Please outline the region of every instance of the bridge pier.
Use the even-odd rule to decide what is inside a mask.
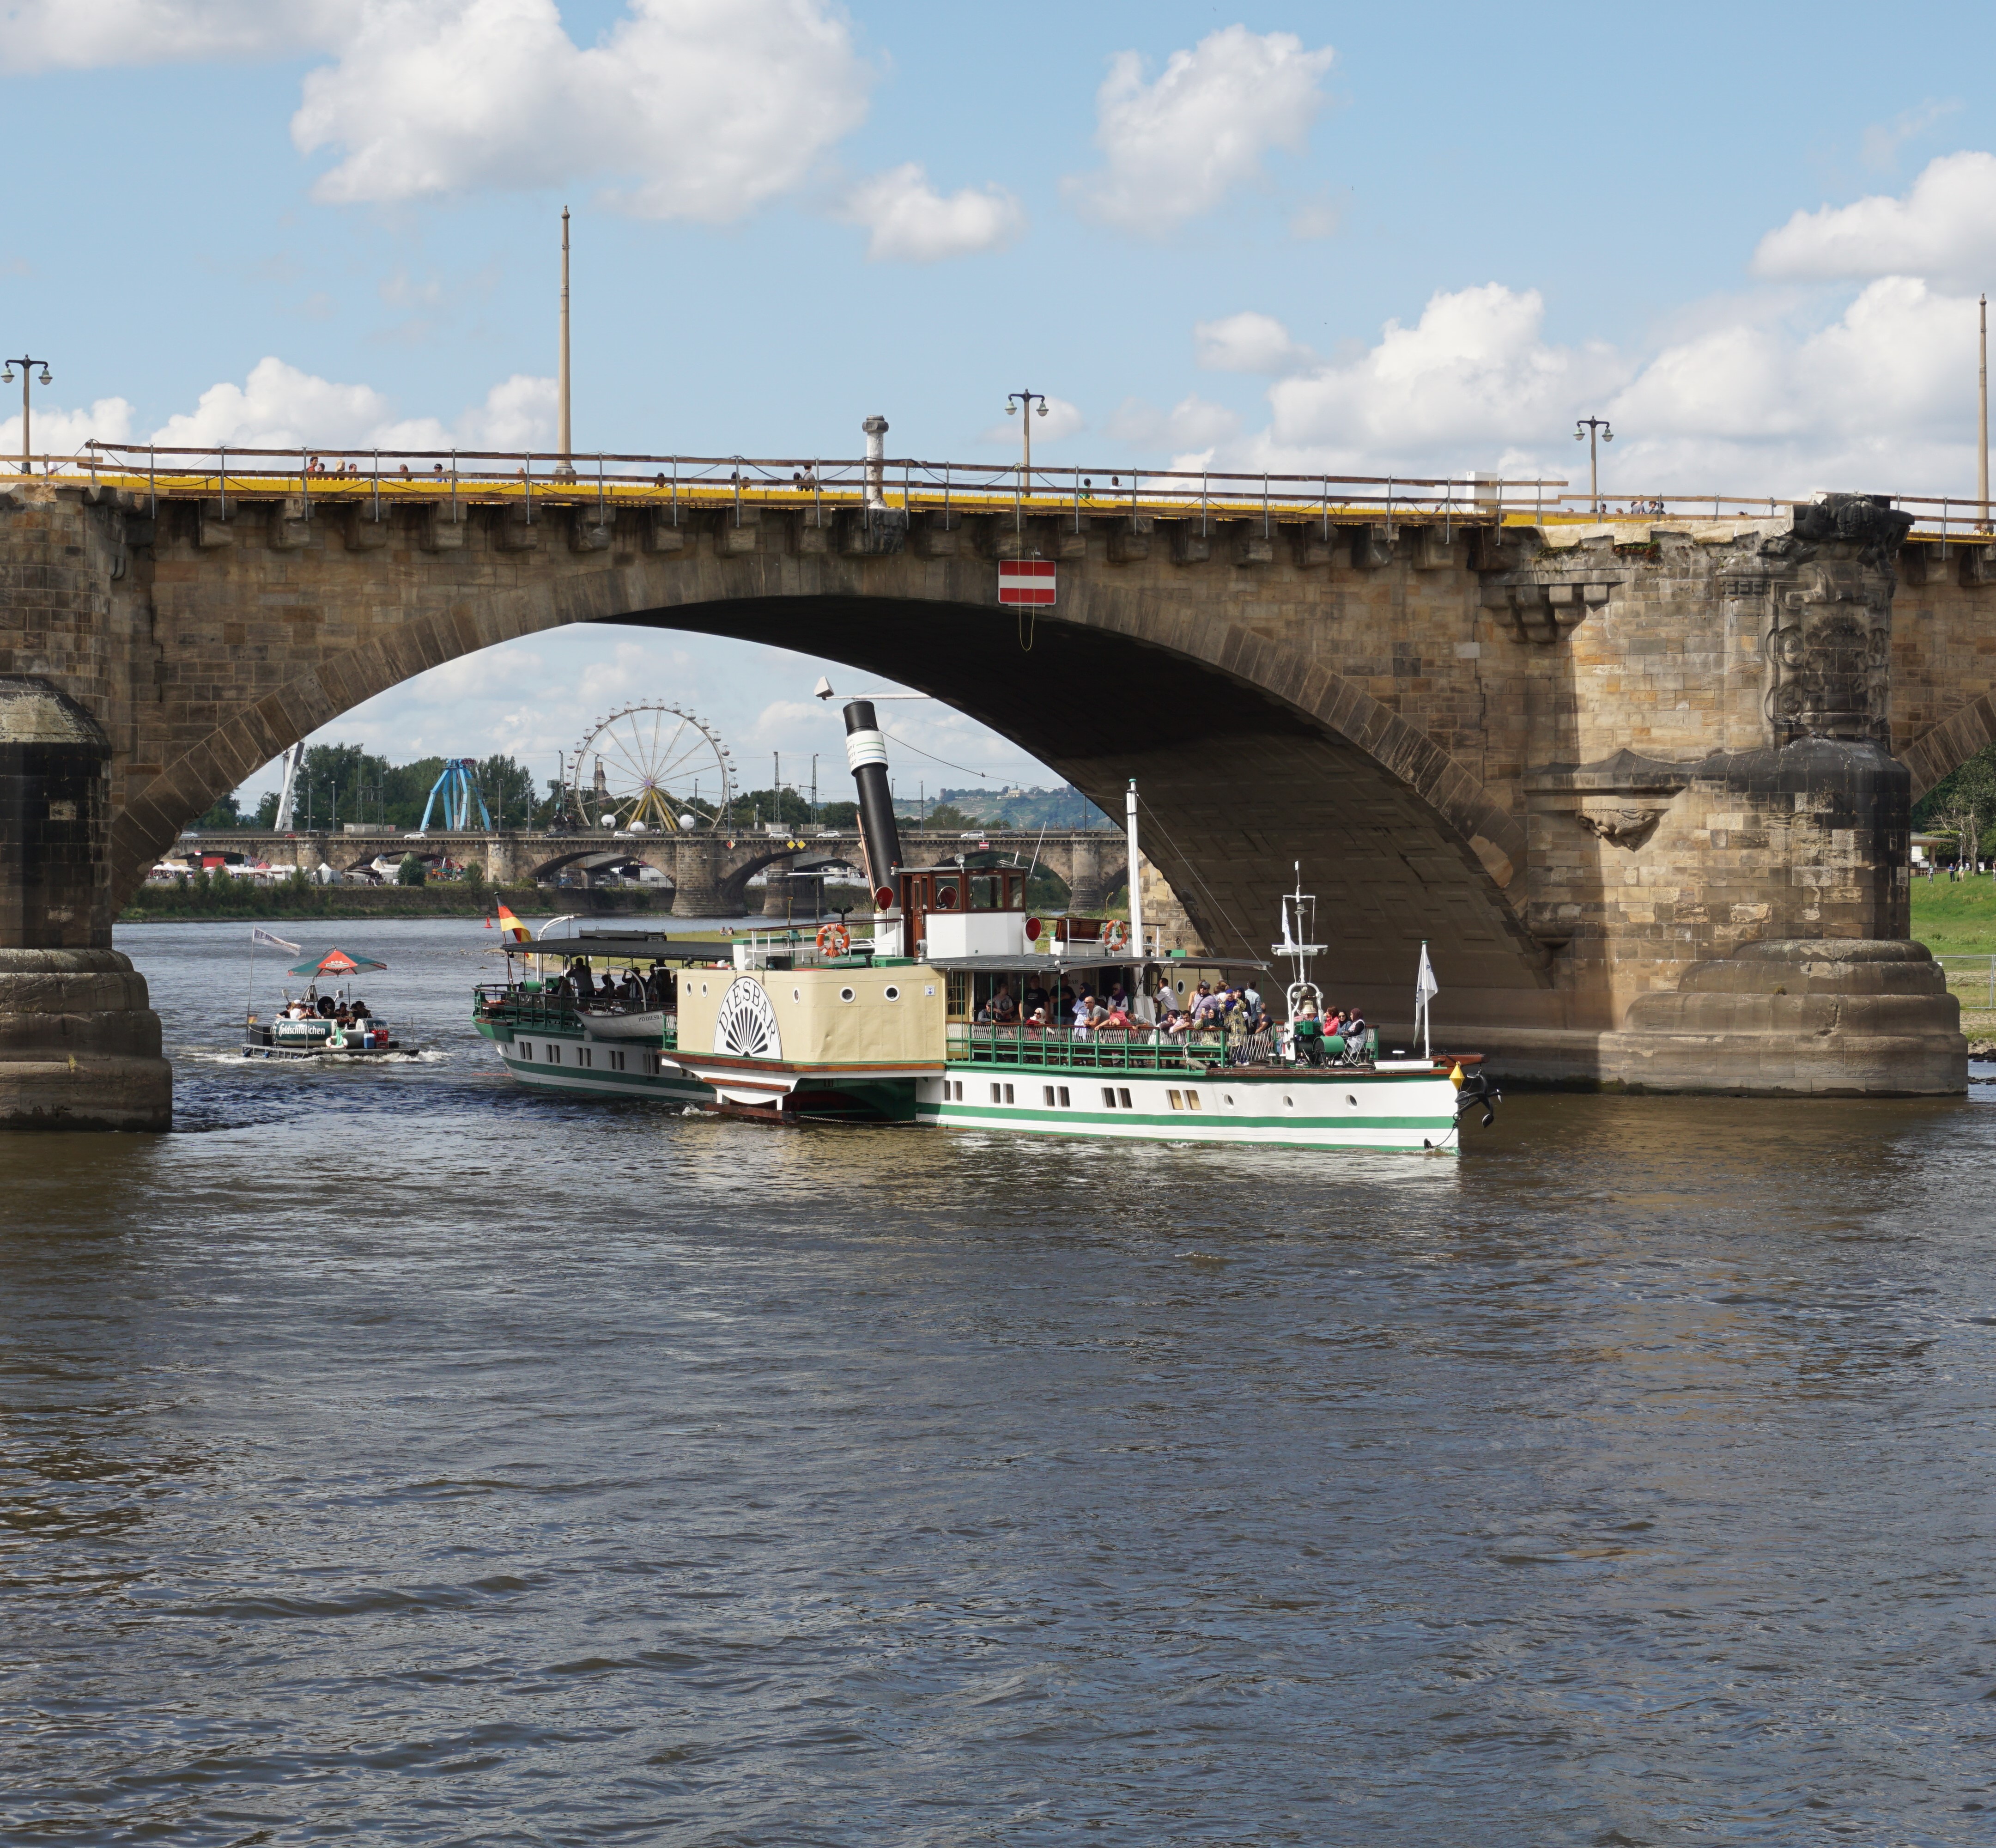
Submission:
[[[721,862],[725,850],[720,841],[703,836],[687,835],[678,839],[675,859],[673,914],[680,917],[711,917],[728,914],[721,885]]]
[[[112,746],[102,727],[77,704],[39,677],[0,678],[0,1127],[161,1130],[170,1127],[172,1078],[145,980],[112,945],[108,788]]]

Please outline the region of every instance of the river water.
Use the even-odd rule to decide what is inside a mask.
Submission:
[[[392,967],[367,993],[437,1052],[400,1069],[312,1072],[219,1058],[243,1003],[244,926],[146,926],[123,933],[166,1021],[184,1134],[9,1140],[0,1279],[0,1842],[767,1844],[1988,1843],[1996,1839],[1996,1629],[1991,1483],[1996,1303],[1989,1198],[1996,1111],[1981,1104],[1512,1099],[1456,1162],[1010,1140],[914,1130],[782,1131],[527,1096],[501,1077],[464,1018],[489,934],[470,921],[356,926]]]

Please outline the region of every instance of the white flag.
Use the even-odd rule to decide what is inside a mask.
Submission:
[[[299,953],[300,946],[277,937],[260,927],[253,925],[251,937],[253,945],[260,944],[277,948],[294,953]]]
[[[1426,944],[1423,942],[1416,981],[1416,1007],[1417,1012],[1440,991],[1430,962]]]

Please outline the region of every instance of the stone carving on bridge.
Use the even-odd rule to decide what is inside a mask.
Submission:
[[[1770,608],[1765,646],[1769,675],[1764,708],[1772,735],[1781,743],[1810,737],[1889,744],[1891,610],[1895,582],[1893,560],[1912,518],[1865,497],[1837,497],[1797,511],[1792,530],[1759,542],[1760,572],[1734,573],[1721,582],[1726,595],[1745,601],[1749,583],[1757,582]]]
[[[1666,807],[1621,807],[1604,811],[1581,811],[1574,818],[1582,829],[1612,846],[1633,850],[1639,848],[1647,841],[1667,811]]]

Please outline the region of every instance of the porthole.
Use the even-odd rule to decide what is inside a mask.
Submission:
[[[703,996],[706,996],[709,992],[707,984],[702,983],[700,989],[700,992]]]
[[[842,1003],[852,1003],[855,999],[855,992],[850,986],[841,989],[839,997]]]
[[[1358,1100],[1354,1094],[1347,1094],[1346,1103],[1348,1107],[1354,1108],[1358,1107]]]
[[[1291,1096],[1285,1095],[1282,1100],[1285,1107],[1293,1107],[1293,1100]]]
[[[900,999],[900,992],[898,986],[890,985],[883,989],[883,998],[891,1002]]]
[[[793,987],[793,1002],[800,1002],[801,999],[800,989]]]
[[[1230,1107],[1233,1106],[1234,1101],[1231,1094],[1226,1094],[1224,1097],[1224,1102]]]

